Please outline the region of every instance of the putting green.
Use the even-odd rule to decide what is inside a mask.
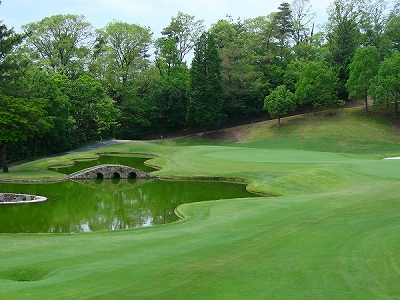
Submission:
[[[280,149],[274,150],[245,149],[235,149],[233,150],[221,151],[208,153],[206,156],[219,159],[232,161],[255,162],[285,163],[297,164],[302,163],[318,164],[333,163],[343,163],[352,161],[352,159],[339,154],[324,152],[293,150]]]

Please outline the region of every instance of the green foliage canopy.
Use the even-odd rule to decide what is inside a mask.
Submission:
[[[93,28],[91,24],[85,21],[84,15],[74,15],[70,14],[62,15],[60,14],[45,18],[38,22],[33,22],[23,26],[22,27],[28,36],[27,42],[27,46],[31,54],[31,58],[39,63],[40,66],[53,72],[65,75],[71,78],[76,78],[83,72],[86,66],[90,49],[91,39],[93,35]]]
[[[46,101],[45,100],[17,98],[0,94],[0,143],[2,150],[2,157],[1,161],[3,169],[3,172],[8,172],[6,153],[6,145],[10,143],[15,143],[26,140],[37,135],[42,135],[50,129],[50,123],[45,109],[46,105]]]
[[[358,48],[356,51],[352,61],[349,66],[350,72],[350,76],[346,84],[346,88],[349,93],[349,99],[365,99],[365,110],[368,111],[367,99],[368,95],[368,90],[372,82],[373,77],[377,74],[378,70],[379,56],[379,52],[375,46],[369,46],[364,48]]]
[[[221,124],[223,120],[222,109],[224,100],[222,90],[220,68],[221,60],[218,53],[214,36],[210,33],[204,31],[195,47],[195,53],[190,72],[191,76],[190,95],[188,110],[188,119],[191,124],[201,127],[206,133],[206,128],[212,127]]]
[[[267,110],[272,118],[278,117],[278,124],[281,125],[280,119],[288,113],[294,110],[296,107],[295,95],[287,89],[285,85],[280,85],[269,95],[265,97],[264,104],[264,109]]]
[[[374,77],[373,84],[370,89],[370,92],[376,104],[387,104],[392,102],[395,103],[395,111],[396,117],[398,114],[398,102],[400,98],[400,52],[394,52],[391,56],[385,59],[382,63],[379,68],[378,74]]]
[[[195,20],[195,16],[189,15],[179,11],[176,17],[172,17],[170,23],[167,27],[163,29],[161,33],[168,38],[174,39],[176,43],[179,55],[179,60],[183,61],[185,57],[194,47],[198,39],[201,34],[205,29],[204,20]]]
[[[296,84],[296,90],[295,94],[299,104],[304,105],[311,104],[314,108],[328,106],[332,106],[338,102],[337,93],[337,78],[332,68],[321,62],[310,62],[303,70],[300,75],[298,82]]]
[[[160,134],[163,134],[167,127],[172,129],[176,128],[183,127],[183,121],[186,115],[187,100],[187,96],[189,88],[189,71],[185,63],[180,58],[180,54],[174,38],[159,38],[156,43],[157,48],[155,65],[158,71],[158,75],[157,79],[158,83],[152,90],[153,99],[152,99],[159,110],[160,116]]]

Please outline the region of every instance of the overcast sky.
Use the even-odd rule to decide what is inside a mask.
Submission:
[[[88,21],[97,29],[103,28],[110,22],[114,20],[150,27],[155,37],[159,36],[162,29],[169,25],[172,17],[177,15],[178,11],[195,16],[196,20],[203,19],[207,27],[221,19],[226,19],[227,14],[231,15],[235,21],[239,16],[241,19],[265,16],[272,12],[276,12],[280,4],[286,0],[1,0],[0,17],[8,28],[14,27],[15,31],[20,32],[21,25],[39,21],[45,17],[60,14],[75,14],[84,15]],[[321,24],[327,20],[326,9],[332,1],[328,0],[311,0],[312,9],[317,13],[316,24]],[[291,3],[291,0],[285,1]]]

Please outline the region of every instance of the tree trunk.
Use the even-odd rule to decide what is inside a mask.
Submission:
[[[398,118],[398,102],[399,101],[395,100],[395,117]]]
[[[35,159],[37,146],[37,134],[35,134],[32,141],[32,147],[31,152],[32,150],[31,154],[33,158],[34,159]]]
[[[1,162],[2,168],[4,173],[8,173],[9,171],[7,164],[6,151],[6,142],[4,141],[2,141],[0,145],[1,147]]]
[[[282,118],[278,117],[278,126],[281,126],[281,119]]]
[[[365,106],[364,110],[365,108],[365,113],[366,113],[370,112],[368,110],[368,96],[366,93],[365,98]]]

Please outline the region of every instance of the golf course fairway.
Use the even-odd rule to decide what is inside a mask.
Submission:
[[[222,200],[185,204],[176,209],[183,220],[171,224],[136,229],[75,234],[0,234],[0,299],[400,299],[400,160],[384,160],[385,157],[400,156],[400,138],[398,129],[371,116],[364,116],[360,107],[327,116],[321,113],[319,117],[310,115],[282,119],[283,126],[278,127],[275,120],[260,123],[252,129],[246,128],[246,137],[239,142],[226,142],[191,139],[140,142],[132,141],[108,146],[87,152],[74,153],[40,160],[12,167],[9,174],[0,174],[0,179],[56,179],[65,176],[45,169],[53,163],[65,163],[75,158],[92,156],[103,152],[146,153],[158,155],[146,162],[161,168],[153,174],[175,178],[222,178],[249,182],[247,189],[264,195],[257,198]]]

